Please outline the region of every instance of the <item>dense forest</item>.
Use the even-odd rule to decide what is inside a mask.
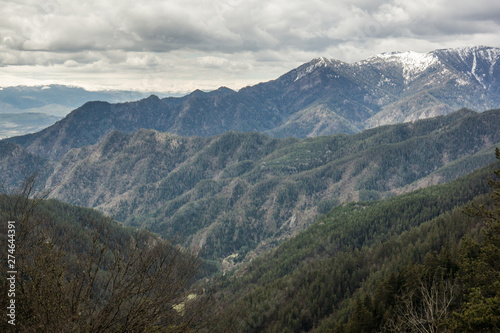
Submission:
[[[490,332],[500,330],[500,171],[498,162],[493,166],[482,169],[451,183],[432,187],[382,201],[354,203],[338,206],[304,232],[283,244],[266,256],[256,259],[246,267],[223,279],[219,301],[222,307],[220,331],[265,332],[440,332],[450,331],[471,332]],[[494,169],[497,179],[487,182]],[[498,148],[495,155],[500,158]]]
[[[16,326],[19,332],[194,332],[495,332],[500,330],[500,161],[449,183],[430,187],[384,200],[341,204],[317,220],[311,227],[264,255],[223,276],[191,254],[149,232],[123,226],[94,210],[45,199],[43,195],[33,196],[35,183],[31,177],[18,192],[0,195],[0,214],[2,221],[16,221]],[[2,223],[2,247],[7,248],[7,224]],[[4,278],[0,285],[4,296],[8,288],[8,281]],[[2,320],[1,330],[6,332],[13,327]],[[2,298],[2,312],[7,308],[7,298]],[[496,149],[496,157],[500,160],[500,150]]]
[[[15,183],[20,175],[40,169],[40,181],[52,198],[76,205],[95,208],[129,226],[144,228],[198,251],[203,258],[215,261],[248,261],[310,226],[318,217],[341,203],[384,199],[419,188],[450,181],[494,161],[494,148],[500,141],[500,133],[497,125],[500,121],[500,109],[479,113],[463,109],[449,115],[402,124],[383,126],[352,135],[342,134],[302,139],[277,139],[258,133],[229,132],[213,137],[185,137],[144,129],[132,134],[113,131],[98,144],[70,150],[59,162],[49,162],[12,143],[0,142],[0,173],[7,186]]]

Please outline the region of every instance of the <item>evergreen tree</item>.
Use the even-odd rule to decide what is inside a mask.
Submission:
[[[496,176],[496,180],[490,179],[489,182],[493,189],[491,196],[492,202],[487,205],[471,206],[467,209],[467,213],[478,217],[484,220],[483,238],[477,241],[467,237],[460,250],[459,275],[463,285],[463,303],[461,309],[455,313],[455,317],[452,321],[451,327],[462,332],[500,332],[500,169],[494,171]],[[496,158],[500,160],[500,150],[496,148]]]

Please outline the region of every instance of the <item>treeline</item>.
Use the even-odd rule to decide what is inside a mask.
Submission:
[[[498,225],[499,213],[493,204],[499,202],[498,182],[494,183],[495,191],[492,198],[486,194],[491,188],[487,179],[500,164],[493,165],[448,184],[432,187],[383,201],[342,205],[334,209],[303,233],[279,246],[274,252],[253,262],[224,281],[219,298],[222,310],[219,331],[270,332],[380,332],[393,330],[399,332],[438,332],[437,328],[455,331],[494,331],[500,328],[499,289],[500,281]],[[463,213],[471,199],[480,210],[479,217]],[[414,325],[422,323],[426,330],[418,330],[412,326],[411,315]],[[425,318],[431,311],[433,318]]]

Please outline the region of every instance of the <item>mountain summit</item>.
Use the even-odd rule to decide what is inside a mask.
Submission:
[[[314,59],[274,80],[244,88],[237,92],[224,88],[208,93],[196,91],[184,97],[160,99],[153,97],[134,102],[115,104],[100,102],[87,103],[54,125],[40,132],[30,135],[8,139],[50,159],[60,159],[69,149],[97,143],[112,130],[131,132],[145,128],[187,136],[211,136],[233,130],[244,132],[254,131],[265,133],[274,137],[303,137],[325,135],[336,133],[354,133],[368,128],[389,124],[412,121],[444,114],[465,107],[479,111],[496,108],[500,106],[500,49],[482,46],[474,47],[438,50],[428,53],[406,52],[383,53],[355,63],[348,63],[323,57]]]

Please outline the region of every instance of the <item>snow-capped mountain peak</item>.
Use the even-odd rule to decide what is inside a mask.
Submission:
[[[430,53],[437,54],[457,54],[463,61],[474,54],[478,55],[493,62],[500,57],[500,48],[491,47],[485,46],[474,46],[470,47],[465,47],[445,49],[437,50]]]
[[[493,81],[496,81],[494,72],[500,57],[500,48],[481,46],[474,46],[472,47],[467,47],[437,50],[432,52],[438,56],[443,61],[451,64],[456,68],[460,68],[460,70],[470,78],[476,81],[483,86],[483,88],[488,89]]]
[[[430,67],[438,62],[439,60],[437,56],[431,53],[422,53],[410,51],[398,52],[384,53],[373,56],[361,62],[364,64],[369,63],[373,64],[384,63],[395,63],[402,67],[406,83],[407,82],[417,75],[423,72]]]
[[[309,74],[313,72],[316,68],[323,67],[327,67],[331,65],[332,61],[331,60],[326,58],[327,57],[320,57],[312,60],[312,61],[305,65],[300,67],[297,71],[297,75],[294,81],[296,81]]]

